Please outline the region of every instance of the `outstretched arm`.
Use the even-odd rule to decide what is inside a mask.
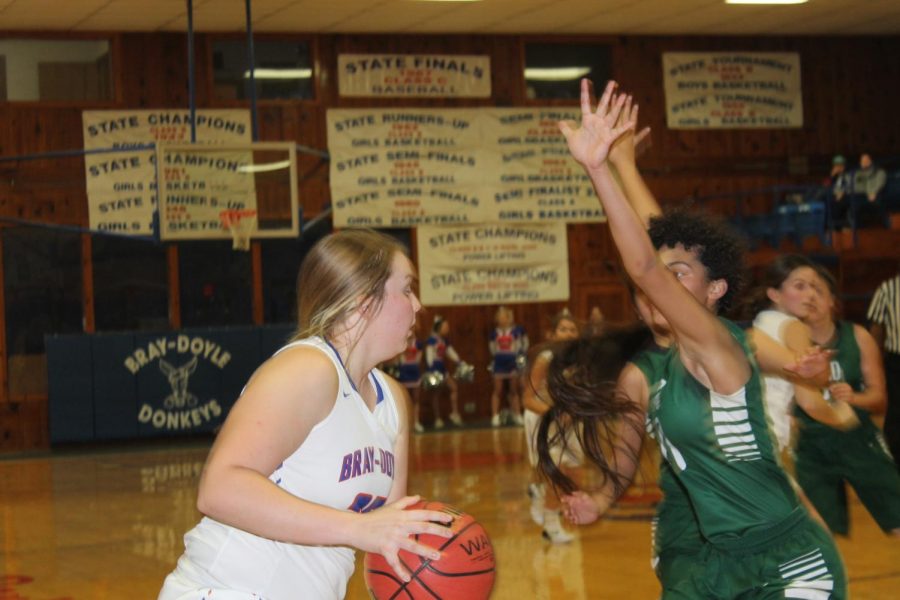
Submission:
[[[649,143],[650,127],[645,127],[639,132],[635,132],[638,115],[638,106],[633,103],[632,96],[627,96],[619,121],[634,124],[614,143],[610,151],[609,160],[617,173],[625,195],[645,227],[649,227],[649,219],[662,213],[660,207],[636,166],[636,157],[641,146]]]
[[[607,162],[608,153],[613,143],[635,124],[630,120],[617,123],[626,99],[623,95],[614,98],[615,82],[608,84],[595,112],[591,107],[589,84],[583,80],[581,97],[582,125],[561,121],[560,128],[566,138],[571,154],[586,170],[603,205],[613,237],[627,272],[667,320],[677,338],[682,359],[688,365],[694,364],[709,381],[712,390],[726,394],[734,393],[745,384],[750,375],[750,366],[742,348],[716,316],[695,298],[678,282],[668,266],[660,262],[642,221],[616,185]],[[728,285],[722,280],[716,285]]]
[[[635,424],[635,419],[643,419],[647,409],[649,397],[649,390],[642,372],[634,364],[630,363],[622,370],[617,385],[617,393],[623,394],[628,400],[641,409],[640,413],[619,422],[617,429],[617,438],[612,442],[613,456],[612,462],[620,477],[620,489],[622,493],[633,480],[639,464],[640,452],[643,440],[642,429]],[[616,484],[608,479],[600,489],[592,492],[577,491],[562,498],[565,515],[572,522],[578,524],[589,524],[602,517],[621,495],[616,493]]]
[[[834,400],[841,400],[875,414],[883,413],[886,409],[887,402],[886,381],[881,354],[875,339],[862,326],[854,324],[854,334],[861,353],[861,367],[864,383],[863,391],[856,392],[846,382],[836,382],[829,385],[829,390]]]

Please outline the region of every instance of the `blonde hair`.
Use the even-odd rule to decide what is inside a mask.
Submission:
[[[349,317],[361,304],[371,300],[373,314],[377,314],[383,302],[386,282],[390,276],[394,257],[398,252],[406,256],[406,249],[395,239],[370,229],[348,229],[327,236],[313,246],[303,261],[297,279],[298,325],[294,340],[315,336],[326,338],[332,335],[337,325]]]
[[[509,315],[510,321],[513,322],[515,321],[515,315],[512,309],[507,306],[503,305],[498,307],[495,313],[494,318],[495,323],[499,322],[501,316],[505,314]]]

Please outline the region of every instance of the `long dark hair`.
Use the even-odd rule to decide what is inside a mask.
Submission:
[[[572,433],[589,461],[599,468],[604,482],[611,481],[616,495],[622,493],[627,485],[618,472],[614,451],[618,443],[615,432],[617,425],[623,424],[641,431],[644,426],[642,409],[617,390],[616,382],[620,373],[630,358],[649,343],[652,337],[648,329],[642,326],[611,329],[594,338],[582,338],[553,346],[554,357],[548,369],[547,386],[552,405],[541,419],[536,435],[539,471],[560,492],[567,494],[578,489],[574,481],[561,470],[551,455],[551,446],[561,447],[565,451]],[[636,460],[639,448],[625,449],[629,460]]]

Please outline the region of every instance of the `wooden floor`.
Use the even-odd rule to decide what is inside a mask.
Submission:
[[[183,549],[182,536],[199,518],[194,507],[197,481],[209,443],[175,441],[138,446],[58,451],[48,455],[0,458],[0,545],[0,600],[152,599]],[[656,598],[659,589],[649,565],[650,528],[648,519],[657,493],[655,486],[635,487],[611,517],[578,531],[575,543],[554,546],[540,539],[540,529],[530,521],[525,491],[529,476],[521,428],[477,429],[417,435],[412,440],[411,491],[450,503],[476,516],[491,535],[499,565],[494,599],[533,599]],[[838,540],[849,573],[851,597],[857,600],[900,598],[900,542],[883,535],[863,508],[854,499],[852,538]],[[359,568],[350,583],[348,599],[367,598]],[[645,477],[652,482],[652,467],[646,468]]]

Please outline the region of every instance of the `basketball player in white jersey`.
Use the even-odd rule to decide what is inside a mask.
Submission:
[[[232,409],[208,457],[200,481],[198,507],[205,516],[185,537],[186,550],[160,592],[160,600],[313,599],[342,599],[354,567],[354,549],[383,554],[398,576],[407,582],[410,576],[397,557],[401,549],[436,560],[440,553],[409,537],[420,532],[449,537],[448,514],[429,510],[403,510],[419,499],[406,496],[408,451],[407,394],[401,386],[374,367],[403,351],[421,306],[413,290],[415,272],[399,243],[371,230],[349,230],[327,236],[310,251],[302,265],[298,282],[298,332],[293,340],[257,370]]]

